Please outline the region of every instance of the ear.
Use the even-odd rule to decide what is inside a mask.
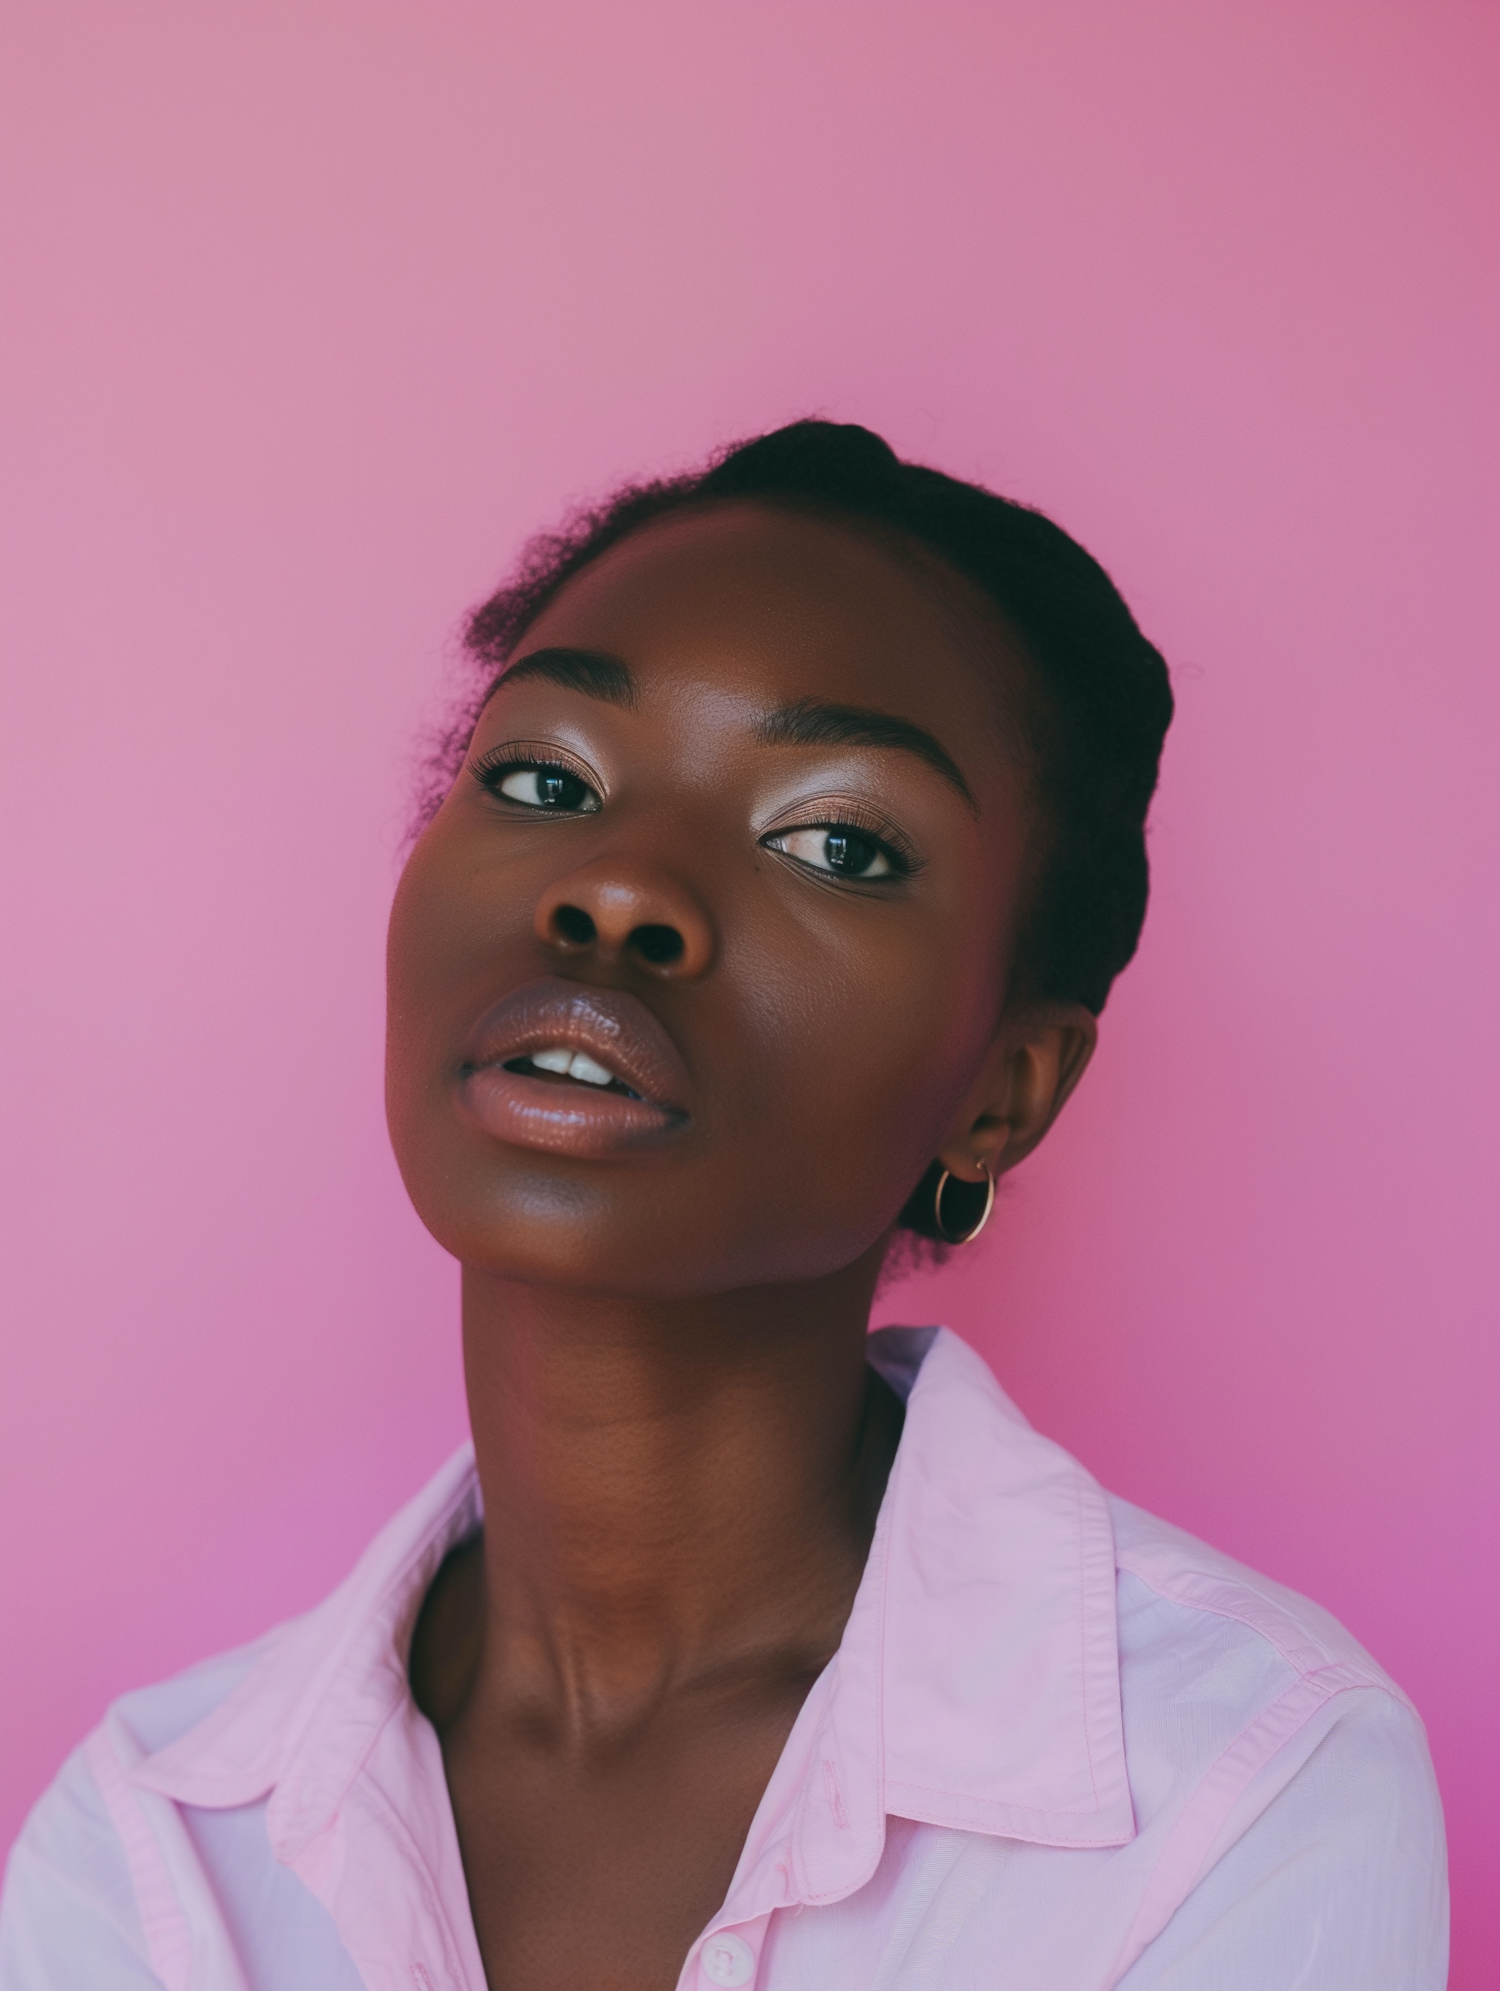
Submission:
[[[952,1124],[951,1135],[937,1158],[954,1177],[965,1182],[980,1182],[986,1173],[994,1180],[1038,1146],[1083,1074],[1097,1044],[1097,1018],[1080,1004],[1040,1005],[1005,1019]]]

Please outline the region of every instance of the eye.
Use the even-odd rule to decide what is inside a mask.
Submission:
[[[576,772],[560,763],[531,761],[508,756],[481,762],[474,770],[477,779],[491,794],[528,809],[566,813],[594,813],[602,806],[598,792]]]
[[[891,855],[872,837],[848,825],[821,825],[780,832],[765,839],[767,846],[781,851],[814,869],[844,878],[873,879],[897,875]]]
[[[516,767],[507,772],[495,786],[495,791],[514,801],[536,808],[578,811],[597,804],[597,799],[587,785],[575,774],[557,767]]]

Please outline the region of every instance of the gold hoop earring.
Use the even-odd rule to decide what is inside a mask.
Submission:
[[[951,1235],[944,1223],[942,1211],[942,1200],[944,1189],[951,1178],[949,1169],[944,1169],[937,1184],[934,1197],[934,1217],[937,1229],[943,1241],[956,1245],[970,1244],[977,1239],[989,1221],[995,1201],[996,1183],[984,1161],[980,1159],[978,1163],[985,1177],[987,1192],[983,1210],[978,1220],[968,1232],[960,1236]]]

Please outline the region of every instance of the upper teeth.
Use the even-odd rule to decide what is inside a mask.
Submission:
[[[538,1050],[529,1054],[531,1063],[538,1068],[562,1075],[596,1086],[607,1086],[615,1082],[615,1075],[584,1053],[559,1047]]]

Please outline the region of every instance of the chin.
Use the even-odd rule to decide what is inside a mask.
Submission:
[[[430,1234],[469,1272],[484,1278],[630,1300],[674,1300],[835,1276],[877,1246],[883,1247],[885,1235],[843,1234],[841,1228],[808,1235],[778,1226],[713,1230],[686,1221],[671,1198],[629,1199],[629,1205],[556,1180],[521,1192],[493,1196],[463,1211],[415,1207]]]

